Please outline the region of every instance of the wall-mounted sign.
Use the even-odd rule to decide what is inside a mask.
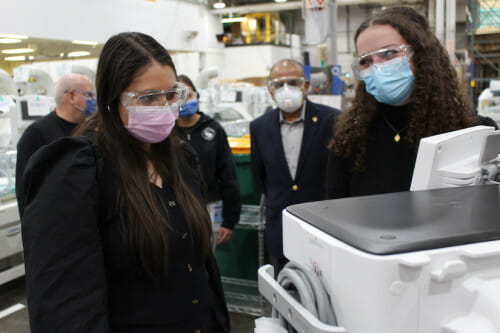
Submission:
[[[50,113],[50,105],[49,100],[47,96],[38,95],[34,95],[32,96],[28,96],[26,97],[28,104],[29,116],[44,116]]]
[[[18,66],[20,67],[15,68],[13,72],[14,76],[14,78],[13,76],[15,82],[28,82],[29,78],[29,72],[30,72],[29,68],[26,68],[22,66]]]

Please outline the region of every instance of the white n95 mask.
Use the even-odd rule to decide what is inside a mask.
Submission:
[[[292,113],[298,110],[302,105],[304,97],[303,92],[299,87],[289,86],[286,84],[280,88],[275,91],[274,96],[279,108],[285,112]]]

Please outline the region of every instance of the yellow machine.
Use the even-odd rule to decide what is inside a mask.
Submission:
[[[276,13],[250,13],[252,14],[247,14],[241,17],[241,21],[232,23],[230,37],[226,44],[238,45],[236,44],[259,44],[263,43],[270,44],[272,43],[278,45],[283,43],[282,38],[285,32],[285,26],[279,19],[279,15]]]

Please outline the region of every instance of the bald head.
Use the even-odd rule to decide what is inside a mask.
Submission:
[[[57,83],[56,86],[56,97],[55,95],[56,106],[55,113],[61,118],[69,122],[77,124],[82,122],[85,118],[84,110],[87,106],[87,97],[89,93],[94,94],[94,88],[92,82],[85,76],[81,74],[73,74],[64,75]]]
[[[85,75],[73,73],[71,74],[67,74],[60,78],[56,85],[56,92],[55,96],[56,106],[59,106],[65,103],[65,98],[66,92],[72,90],[93,91],[93,85],[91,81]]]
[[[303,68],[303,64],[295,60],[291,59],[282,59],[273,65],[270,70],[270,75],[269,79],[272,80],[278,77],[286,76],[293,77],[305,77],[305,73]]]

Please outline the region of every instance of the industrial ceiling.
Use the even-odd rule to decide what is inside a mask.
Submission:
[[[5,68],[9,69],[21,63],[28,63],[36,61],[48,61],[70,59],[94,58],[98,57],[102,48],[102,44],[88,45],[66,41],[36,38],[28,36],[4,36],[0,30],[0,68]],[[185,0],[183,1],[199,3],[207,6],[213,14],[220,15],[245,14],[255,12],[280,12],[301,11],[301,1],[292,1],[278,2],[274,0]],[[392,0],[336,0],[337,6],[348,5],[384,5],[400,3],[402,1]],[[220,9],[214,9],[212,5],[216,2],[224,2],[226,8]],[[23,53],[5,53],[13,49],[28,49]],[[423,2],[421,0],[407,0],[403,3],[411,4]],[[3,40],[10,40],[14,43],[2,43]],[[76,54],[73,52],[80,52]]]

